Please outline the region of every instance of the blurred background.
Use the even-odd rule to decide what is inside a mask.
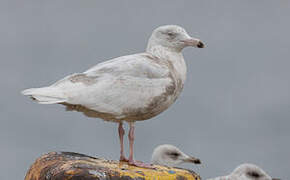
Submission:
[[[65,0],[0,0],[0,80],[1,84],[0,109],[1,116],[0,127],[0,179],[23,179],[27,170],[37,157],[49,151],[72,151],[110,159],[119,159],[119,147],[117,124],[105,122],[99,119],[88,118],[78,112],[65,112],[64,107],[60,105],[39,105],[19,93],[23,89],[48,85],[69,74],[76,72],[81,72],[98,63],[111,58],[144,51],[149,37],[153,29],[163,24],[176,24],[185,28],[192,37],[200,38],[206,45],[206,49],[196,49],[188,48],[183,51],[188,68],[187,80],[182,95],[173,106],[158,116],[150,120],[136,123],[136,159],[149,162],[154,147],[160,144],[169,143],[177,146],[186,153],[201,158],[202,166],[185,165],[181,166],[199,172],[203,179],[228,174],[238,165],[245,162],[256,163],[272,176],[284,179],[289,179],[290,149],[290,96],[289,92],[290,88],[290,39],[289,34],[290,0],[263,1],[244,0],[240,1],[196,1],[178,0],[158,1],[154,0],[140,1],[125,0],[121,1]],[[128,143],[126,137],[126,152]]]

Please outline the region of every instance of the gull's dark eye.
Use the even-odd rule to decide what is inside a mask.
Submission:
[[[177,157],[181,155],[177,152],[168,152],[168,154],[167,152],[168,156],[171,156],[169,157],[175,160],[179,158]]]
[[[179,156],[179,153],[175,152],[171,152],[173,153],[170,153],[170,155],[175,156]]]
[[[167,32],[166,34],[172,38],[174,38],[176,35],[176,33],[172,32]]]
[[[255,171],[251,171],[247,173],[247,175],[254,178],[258,178],[262,176],[257,172]]]

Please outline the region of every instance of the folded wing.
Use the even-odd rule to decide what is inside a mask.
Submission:
[[[76,105],[80,105],[98,112],[113,114],[115,116],[122,116],[127,113],[129,114],[133,112],[141,111],[140,113],[148,113],[148,106],[154,107],[154,103],[161,103],[167,101],[170,96],[164,96],[164,93],[172,93],[174,89],[173,83],[170,77],[170,73],[167,65],[160,60],[145,53],[120,57],[97,65],[83,73],[74,74],[70,75],[48,87],[25,90],[23,94],[30,96],[39,102],[48,104],[57,103],[62,103]]]

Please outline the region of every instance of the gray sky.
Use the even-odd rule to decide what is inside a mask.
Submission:
[[[84,71],[91,66],[110,58],[144,51],[148,39],[153,29],[160,25],[169,24],[181,25],[193,36],[201,39],[208,47],[204,49],[185,48],[184,53],[188,68],[188,76],[183,93],[174,105],[157,117],[136,124],[136,134],[135,155],[138,160],[149,161],[153,148],[159,144],[168,143],[175,145],[185,152],[201,158],[203,166],[186,165],[182,166],[197,171],[204,179],[229,173],[238,165],[245,162],[256,163],[271,175],[283,179],[289,178],[290,150],[290,120],[290,73],[289,69],[290,27],[289,21],[290,13],[290,0],[263,1],[244,0],[240,1],[191,1],[185,0],[173,1],[158,1],[154,0],[138,1],[125,0],[121,1],[65,0],[1,0],[0,5],[0,72],[1,89],[0,154],[0,179],[22,179],[30,165],[40,155],[50,151],[72,151],[112,159],[119,159],[119,146],[116,124],[104,122],[99,119],[88,118],[77,112],[66,112],[61,105],[39,105],[20,94],[21,90],[31,87],[39,87],[47,85],[71,73]]]

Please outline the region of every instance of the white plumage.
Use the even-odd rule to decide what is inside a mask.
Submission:
[[[70,75],[48,87],[40,88],[34,88],[23,91],[23,95],[29,95],[36,99],[40,103],[44,104],[65,103],[77,105],[81,105],[97,112],[106,113],[113,115],[115,119],[122,119],[126,120],[125,114],[126,110],[142,108],[146,108],[146,107],[154,97],[159,96],[166,91],[166,87],[173,83],[169,76],[169,72],[165,65],[155,63],[147,57],[153,57],[152,55],[145,53],[132,55],[125,56],[114,59],[108,62],[102,63],[82,73],[74,74]],[[135,119],[139,121],[144,119]]]
[[[192,46],[201,48],[204,46],[199,39],[191,38],[182,27],[172,25],[162,26],[154,30],[148,42],[146,52],[142,53],[119,57],[99,64],[82,73],[73,74],[66,77],[47,87],[27,89],[22,92],[24,95],[31,96],[33,99],[42,104],[62,104],[67,106],[67,110],[72,110],[81,112],[90,117],[97,117],[109,121],[119,122],[119,134],[121,139],[122,133],[122,121],[130,122],[130,132],[132,139],[134,135],[134,122],[149,119],[157,115],[167,109],[177,98],[182,90],[186,77],[186,66],[181,51],[185,46]],[[129,162],[133,162],[131,152]],[[120,160],[124,160],[123,154]]]

